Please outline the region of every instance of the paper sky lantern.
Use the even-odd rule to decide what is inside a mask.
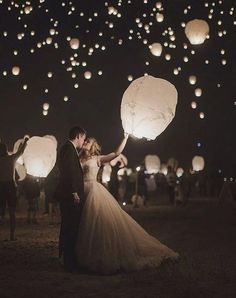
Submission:
[[[182,176],[184,172],[183,168],[178,168],[176,172],[176,174],[178,178]]]
[[[33,9],[33,7],[31,6],[26,6],[24,9],[25,14],[30,14]]]
[[[192,160],[192,167],[194,171],[200,171],[204,169],[205,161],[204,163],[204,158],[201,156],[195,156]]]
[[[194,101],[192,101],[191,104],[192,109],[196,109],[197,107],[197,103]]]
[[[72,38],[69,43],[70,43],[70,47],[74,50],[77,50],[78,49],[80,44],[79,39],[75,38]]]
[[[93,74],[89,71],[86,71],[84,74],[85,79],[91,79],[92,75]]]
[[[110,181],[110,177],[111,175],[112,169],[110,165],[111,164],[105,164],[103,168],[102,175],[102,182],[105,183],[109,182]]]
[[[192,85],[196,84],[197,79],[196,76],[192,75],[190,76],[189,77],[189,83]]]
[[[147,75],[133,81],[126,90],[123,96],[121,106],[121,114],[122,124],[125,132],[133,135],[139,138],[145,138],[153,140],[165,130],[174,117],[177,101],[177,91],[174,85],[163,79],[157,78]]]
[[[157,22],[163,22],[164,18],[164,15],[160,13],[158,13],[157,12],[156,17]]]
[[[145,158],[145,166],[148,173],[149,174],[155,174],[159,172],[160,168],[160,160],[158,156],[156,155],[147,155]]]
[[[162,50],[162,45],[159,43],[153,43],[150,47],[150,49],[151,53],[155,56],[161,56]]]
[[[205,118],[205,114],[202,112],[200,112],[199,115],[200,119],[204,119]]]
[[[20,68],[18,66],[14,66],[12,69],[12,74],[16,76],[18,76],[20,73]]]
[[[111,166],[115,166],[119,161],[120,163],[120,168],[123,167],[127,166],[128,162],[127,157],[125,155],[121,154],[118,156],[110,162],[110,163]]]
[[[203,44],[209,32],[209,26],[207,22],[203,20],[196,19],[187,23],[185,29],[185,33],[191,44],[194,45]]]
[[[43,110],[48,111],[50,106],[49,103],[44,103],[43,106]]]
[[[28,142],[25,150],[23,156],[24,162],[26,169],[27,173],[33,176],[38,177],[47,177],[47,176],[50,172],[54,166],[56,161],[56,146],[54,142],[50,139],[46,137],[40,137],[37,136],[30,138]]]
[[[52,135],[45,135],[44,138],[47,138],[53,141],[56,147],[57,147],[57,145],[58,143],[56,138]]]
[[[202,89],[201,88],[197,88],[196,90],[195,88],[195,96],[197,97],[201,97],[202,93]]]

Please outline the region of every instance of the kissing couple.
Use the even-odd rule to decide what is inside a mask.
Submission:
[[[97,175],[100,167],[105,164],[111,161],[121,154],[126,145],[128,138],[127,133],[115,151],[105,155],[101,155],[101,148],[98,144],[95,138],[87,137],[86,131],[80,127],[72,127],[69,132],[69,138],[60,150],[58,158],[58,165],[60,173],[59,183],[57,188],[56,195],[60,202],[61,218],[61,225],[59,241],[59,254],[63,259],[63,263],[66,271],[71,272],[75,272],[82,270],[92,273],[101,274],[113,274],[119,272],[126,272],[140,270],[145,268],[158,267],[165,259],[178,259],[178,254],[147,233],[137,222],[122,209],[117,201],[108,191],[104,186],[97,181]]]

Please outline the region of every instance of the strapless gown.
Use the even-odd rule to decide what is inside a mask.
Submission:
[[[137,222],[122,209],[115,199],[107,190],[103,185],[97,182],[97,175],[99,168],[98,157],[93,157],[82,164],[84,175],[86,200],[84,205],[80,223],[76,248],[77,259],[79,267],[86,269],[87,271],[102,274],[112,274],[118,272],[126,272],[140,270],[146,268],[158,267],[165,259],[178,259],[178,254],[147,233]]]

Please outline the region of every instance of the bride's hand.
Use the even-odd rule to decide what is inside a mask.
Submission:
[[[79,204],[80,203],[80,199],[77,193],[73,193],[73,197],[74,201],[75,204]]]

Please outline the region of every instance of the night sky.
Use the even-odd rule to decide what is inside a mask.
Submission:
[[[191,0],[162,0],[162,10],[156,8],[156,1],[141,1],[137,0],[127,1],[78,0],[68,1],[55,0],[21,1],[0,0],[0,138],[8,144],[10,149],[16,140],[26,134],[43,136],[50,133],[56,137],[60,145],[66,140],[68,129],[74,125],[84,126],[89,135],[97,138],[103,148],[103,154],[113,150],[122,138],[123,131],[120,116],[120,105],[123,93],[129,85],[128,76],[132,75],[134,79],[142,76],[146,73],[170,81],[178,91],[178,103],[175,118],[166,130],[154,141],[139,140],[131,138],[124,152],[131,166],[139,164],[147,154],[157,154],[164,163],[168,158],[175,157],[183,168],[191,167],[191,161],[194,155],[203,155],[209,172],[221,170],[224,176],[236,175],[236,142],[235,138],[236,116],[236,93],[235,89],[236,71],[236,0],[209,1]],[[186,36],[181,24],[197,18],[206,20],[210,28],[209,38],[201,45],[191,45]],[[158,41],[163,47],[162,55],[158,58],[150,52],[149,45]],[[68,38],[79,38],[80,47],[74,51],[70,46]],[[194,75],[198,78],[196,85],[189,85],[189,75]],[[43,115],[43,103],[51,104],[47,116]],[[163,22],[156,22],[156,12],[164,14]],[[14,66],[20,67],[20,73],[17,77],[11,73]],[[202,88],[202,97],[196,97],[194,93],[195,88]],[[117,8],[118,14],[108,14],[108,7]],[[88,81],[84,76],[85,71],[90,71],[93,75]],[[24,10],[26,6],[32,6],[33,10],[27,15]],[[191,101],[196,101],[197,109],[191,108]],[[175,40],[171,41],[169,33],[172,29]],[[173,72],[175,68],[181,68],[177,76]],[[166,53],[171,55],[170,62],[165,59]],[[204,120],[199,117],[199,112],[204,112]],[[188,57],[189,61],[184,63],[184,57]],[[48,78],[48,73],[52,73],[52,77]],[[225,58],[226,65],[221,64]],[[68,97],[68,101],[64,101],[64,97]],[[27,90],[22,88],[27,84]]]

